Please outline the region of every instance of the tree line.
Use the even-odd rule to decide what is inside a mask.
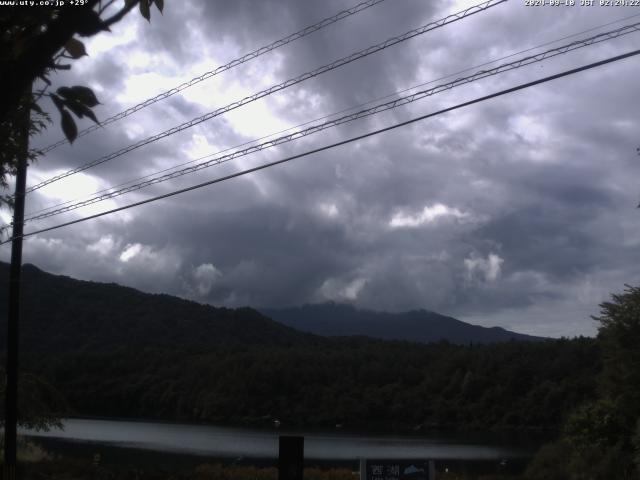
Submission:
[[[85,350],[48,355],[30,354],[22,364],[56,387],[68,402],[70,414],[201,422],[250,426],[269,426],[277,419],[283,426],[366,428],[413,430],[441,428],[470,429],[508,428],[515,429],[557,429],[575,407],[596,397],[596,376],[601,367],[600,348],[593,339],[584,338],[533,343],[516,341],[492,345],[454,345],[444,342],[426,345],[355,338],[342,338],[316,345],[262,347],[242,345],[201,349],[124,348],[100,352]]]

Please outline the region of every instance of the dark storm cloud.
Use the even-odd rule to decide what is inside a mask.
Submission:
[[[255,174],[122,213],[33,237],[25,245],[25,260],[50,271],[93,280],[117,282],[154,292],[166,292],[220,305],[281,306],[328,300],[347,301],[362,307],[397,311],[424,308],[537,334],[568,335],[594,332],[588,316],[608,293],[639,281],[636,268],[640,243],[636,205],[638,201],[637,110],[630,100],[639,95],[636,63],[628,62],[475,106]],[[629,14],[628,10],[532,9],[510,2],[289,89],[258,103],[269,112],[265,118],[219,118],[138,150],[95,169],[96,185],[111,185],[252,139],[248,132],[272,132],[277,119],[293,125]],[[133,16],[114,29],[113,43],[122,35],[132,38],[115,45],[95,43],[96,54],[58,80],[62,84],[89,84],[102,91],[101,119],[229,60],[348,7],[353,2],[233,1],[190,2],[183,8],[154,15],[151,25]],[[390,0],[202,85],[51,153],[32,169],[32,178],[42,178],[104,155],[237,99],[232,95],[252,93],[459,9],[448,2],[397,1]],[[287,145],[120,199],[118,205],[317,147],[611,54],[639,44],[631,35],[608,47],[577,52],[568,57],[460,88],[403,109],[327,131]],[[55,196],[52,189],[31,195],[28,210],[44,206]],[[43,146],[61,137],[56,124],[36,143]]]
[[[285,47],[284,60],[279,72],[280,78],[290,78],[311,70],[428,22],[436,11],[436,4],[413,1],[408,1],[399,10],[389,1],[314,34],[310,38]],[[249,51],[257,45],[269,43],[278,37],[295,31],[302,25],[310,25],[347,7],[344,2],[331,2],[263,1],[257,6],[252,2],[223,2],[207,2],[201,22],[211,27],[205,29],[210,39],[215,40],[220,34],[228,36],[240,45],[242,51]],[[339,70],[310,81],[314,92],[326,98],[332,108],[337,109],[369,100],[373,96],[390,93],[396,88],[395,80],[412,78],[420,61],[412,47],[405,49],[398,46],[376,56],[360,60],[354,65],[349,65]],[[241,25],[255,25],[255,28],[245,29]],[[414,44],[421,40],[412,40],[408,44]]]

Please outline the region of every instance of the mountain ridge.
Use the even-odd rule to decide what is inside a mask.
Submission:
[[[397,313],[383,312],[357,308],[351,305],[332,302],[317,304],[307,304],[299,307],[279,308],[258,308],[266,316],[295,329],[323,336],[357,336],[361,335],[384,340],[396,340],[429,343],[444,340],[457,344],[474,343],[490,343],[514,340],[535,341],[547,340],[543,337],[539,337],[513,332],[500,327],[485,327],[464,322],[453,317],[422,309]]]
[[[300,306],[286,309],[255,309],[247,307],[233,309],[208,305],[165,294],[148,293],[116,284],[80,280],[46,272],[34,265],[24,264],[23,269],[23,293],[22,312],[20,338],[23,349],[39,351],[110,350],[127,347],[156,347],[208,349],[221,345],[276,346],[316,344],[332,340],[322,337],[353,336],[426,343],[444,340],[457,344],[490,343],[513,340],[537,341],[541,338],[510,332],[499,327],[487,328],[469,324],[451,317],[424,310],[417,310],[397,314],[357,309],[348,305],[332,303]],[[0,262],[0,289],[8,292],[8,264]],[[6,294],[0,297],[0,319],[6,323]],[[6,329],[0,327],[0,343],[5,341]]]
[[[236,309],[220,308],[164,294],[152,294],[116,284],[78,280],[67,276],[50,274],[31,264],[24,264],[23,269],[23,281],[21,311],[20,340],[23,349],[34,351],[110,350],[133,346],[140,347],[207,348],[219,345],[262,345],[271,346],[302,345],[320,342],[321,338],[289,328],[266,317],[253,309],[246,307]],[[0,262],[0,290],[8,292],[8,264]],[[5,324],[7,295],[0,295],[0,318]],[[0,328],[0,342],[5,343],[6,328]]]

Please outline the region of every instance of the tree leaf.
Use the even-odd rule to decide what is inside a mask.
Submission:
[[[57,94],[64,98],[72,98],[73,95],[70,88],[68,87],[61,87],[57,89]]]
[[[94,107],[100,103],[91,89],[87,87],[81,86],[74,86],[72,87],[60,87],[57,91],[58,94],[66,99],[73,100],[77,101],[89,107]]]
[[[37,103],[33,102],[31,104],[31,109],[38,113],[39,114],[45,116],[43,115],[47,115],[45,113]]]
[[[96,116],[92,110],[91,108],[85,107],[86,108],[85,115],[95,122],[96,124],[100,125],[100,122],[98,121]]]
[[[74,94],[76,99],[85,105],[89,107],[94,107],[100,104],[100,103],[94,93],[90,88],[82,86],[74,86],[70,88]]]
[[[68,99],[64,101],[64,105],[72,111],[77,117],[82,118],[83,118],[85,114],[84,110],[88,108],[82,104],[75,100],[71,99]]]
[[[72,58],[77,59],[83,56],[88,55],[84,45],[82,41],[72,38],[65,44],[65,50],[70,54]]]
[[[87,10],[84,17],[83,21],[79,23],[76,29],[78,34],[81,36],[92,36],[102,31],[110,31],[108,27],[104,23],[97,12],[93,10]]]
[[[56,108],[60,111],[61,115],[64,109],[64,103],[62,99],[56,95],[54,94],[50,94],[50,97],[56,107]]]
[[[156,6],[162,15],[163,12],[164,6],[164,0],[154,0]]]
[[[95,123],[99,124],[99,123],[94,113],[90,108],[83,104],[73,99],[69,99],[64,102],[65,106],[69,108],[77,117],[82,118],[86,116],[93,120]]]
[[[76,124],[71,115],[67,110],[62,110],[61,115],[62,113],[61,122],[62,129],[69,143],[73,143],[76,138],[78,133]]]
[[[140,0],[139,5],[142,16],[150,22],[150,13],[149,0]]]

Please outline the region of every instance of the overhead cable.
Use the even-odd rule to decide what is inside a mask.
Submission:
[[[418,28],[409,31],[380,43],[357,52],[318,68],[227,105],[177,126],[128,146],[68,171],[45,180],[27,189],[26,193],[32,192],[54,182],[117,158],[136,149],[197,125],[218,116],[252,102],[327,72],[415,37],[483,11],[509,0],[487,0],[481,3]]]
[[[19,237],[27,237],[65,227],[136,207],[215,184],[274,166],[360,140],[405,126],[429,118],[524,89],[570,75],[632,57],[640,54],[640,49],[568,70],[533,81],[522,84],[443,109],[429,114],[424,115],[383,128],[328,145],[291,156],[272,162],[204,182],[188,187],[103,212],[23,234]],[[14,236],[0,243],[1,245],[11,242]]]
[[[280,145],[321,131],[405,105],[468,83],[526,66],[591,45],[616,38],[634,32],[640,31],[640,22],[577,41],[486,70],[482,70],[465,77],[402,97],[328,121],[239,150],[209,160],[186,168],[154,177],[141,182],[118,189],[81,201],[40,214],[27,217],[24,222],[42,219],[68,212],[80,208],[176,178],[216,165],[272,147]]]
[[[640,16],[640,13],[625,17],[562,37],[545,43],[509,54],[444,76],[373,99],[302,123],[279,131],[226,148],[213,154],[209,154],[139,177],[91,193],[33,211],[26,215],[32,217],[42,212],[53,210],[72,203],[78,203],[81,199],[94,197],[143,180],[204,160],[212,156],[243,147],[268,138],[301,128],[307,125],[331,118],[346,112],[350,111],[390,98],[399,96],[404,93],[451,78],[464,73],[541,48],[571,38]]]
[[[174,95],[192,86],[230,69],[243,64],[258,57],[306,36],[330,25],[369,8],[386,0],[367,0],[352,7],[304,28],[292,34],[261,47],[212,70],[204,73],[171,89],[159,94],[125,110],[102,121],[98,125],[94,124],[78,132],[77,138],[84,136],[158,102]],[[39,150],[42,155],[69,142],[66,138]]]

